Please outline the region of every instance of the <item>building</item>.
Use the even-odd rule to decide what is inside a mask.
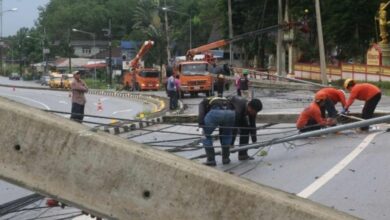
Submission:
[[[98,54],[102,51],[108,49],[108,41],[93,41],[73,40],[75,41],[71,41],[70,45],[71,45],[74,51],[74,55],[81,58],[94,58],[94,56]]]

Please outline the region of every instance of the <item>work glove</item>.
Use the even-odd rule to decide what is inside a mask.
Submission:
[[[349,110],[345,108],[342,108],[341,113],[343,115],[345,115],[349,113]]]

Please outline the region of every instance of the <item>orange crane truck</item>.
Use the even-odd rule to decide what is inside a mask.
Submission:
[[[129,68],[125,73],[123,79],[123,85],[127,88],[131,88],[133,90],[141,91],[146,90],[155,90],[157,91],[160,87],[159,79],[160,71],[156,69],[150,68],[145,68],[140,65],[140,61],[147,52],[151,49],[154,44],[154,42],[150,40],[145,41],[135,57],[135,58],[130,61]]]
[[[205,93],[207,97],[213,94],[213,85],[215,80],[212,75],[210,71],[210,64],[215,60],[212,54],[213,53],[209,53],[210,50],[225,46],[236,41],[242,40],[248,37],[255,36],[264,33],[277,30],[284,27],[289,26],[285,24],[276,25],[265,28],[242,34],[230,39],[225,39],[213,42],[187,51],[185,61],[179,61],[175,63],[174,70],[175,73],[180,75],[181,88],[181,98],[186,92],[192,95],[196,95],[199,93]],[[194,60],[195,55],[203,53],[205,55],[203,60]]]

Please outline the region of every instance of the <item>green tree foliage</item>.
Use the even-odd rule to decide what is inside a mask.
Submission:
[[[133,16],[133,21],[134,23],[133,28],[135,31],[139,31],[143,34],[142,39],[136,39],[142,41],[151,39],[155,42],[154,47],[149,53],[149,55],[145,57],[146,64],[149,64],[154,61],[150,58],[157,58],[158,63],[162,64],[162,60],[164,56],[162,52],[163,48],[164,41],[163,37],[164,37],[162,26],[159,14],[159,5],[154,2],[155,1],[149,0],[140,0],[137,5],[134,11]]]
[[[51,0],[47,6],[40,9],[40,14],[35,27],[29,30],[22,30],[32,37],[27,43],[25,48],[28,59],[35,61],[41,61],[41,41],[34,38],[44,39],[45,46],[49,46],[51,52],[50,57],[59,56],[69,56],[69,39],[91,40],[90,36],[69,31],[73,28],[95,33],[98,40],[106,40],[102,29],[108,27],[108,20],[112,19],[112,27],[113,39],[117,41],[124,39],[142,41],[151,39],[156,42],[148,62],[153,63],[160,63],[165,60],[166,34],[168,34],[173,55],[184,55],[189,48],[189,21],[192,26],[192,47],[198,47],[209,42],[211,33],[221,33],[218,38],[228,38],[228,27],[227,0],[82,0]],[[344,59],[355,58],[361,60],[369,44],[377,35],[375,28],[374,18],[381,0],[346,0],[342,1],[326,0],[321,2],[324,36],[327,54],[337,47],[340,52],[339,56]],[[265,0],[232,0],[234,36],[277,24],[277,1]],[[306,60],[314,60],[318,58],[314,3],[314,0],[290,0],[290,10],[293,21],[298,21],[307,16],[310,28],[310,32],[306,34],[297,32],[297,37],[293,43],[300,48],[305,55]],[[275,53],[275,46],[276,32],[270,32],[235,43],[241,50],[245,60],[251,60],[256,57],[260,57],[259,62],[263,64],[267,54]],[[165,33],[163,5],[171,10],[167,12],[169,27],[169,32]],[[20,41],[20,32],[14,37],[9,37],[12,42]],[[309,13],[305,14],[304,9],[308,9]],[[30,42],[32,46],[26,46]]]

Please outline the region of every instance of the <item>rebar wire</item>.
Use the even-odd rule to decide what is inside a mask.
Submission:
[[[44,197],[36,193],[29,195],[0,205],[0,216],[8,215],[8,214],[13,212],[14,210],[18,210],[22,208],[30,205],[33,204],[38,201],[42,201],[42,200]]]
[[[31,211],[43,209],[50,208],[49,206],[44,206],[40,207],[36,206],[35,207],[29,208],[20,209],[11,211],[4,214],[5,215],[11,214],[14,213],[22,212],[27,211]]]
[[[74,216],[78,216],[82,215],[81,211],[75,211],[73,212],[57,214],[52,215],[44,216],[41,215],[34,218],[26,219],[24,220],[30,220],[45,219],[50,218],[48,219],[53,219],[53,217],[66,216],[68,217],[62,218],[54,218],[55,220],[64,219],[70,219],[74,217]],[[67,216],[68,215],[70,216]]]
[[[194,125],[182,123],[174,123],[158,122],[154,122],[142,120],[128,119],[112,117],[101,116],[85,114],[76,114],[75,112],[75,115],[81,115],[85,117],[96,118],[102,119],[117,120],[123,123],[127,122],[142,123],[149,123],[155,125],[161,124],[164,125],[171,125],[187,127],[199,127],[199,125]],[[104,125],[114,127],[121,127],[125,125],[108,123],[107,124],[88,121],[83,120],[82,122],[91,124]],[[253,128],[258,130],[267,128],[271,126],[278,124],[276,123],[268,123],[268,124],[261,126]],[[248,129],[248,127],[230,126],[217,126],[220,128],[244,129]],[[52,110],[44,110],[44,111],[53,113],[64,114],[72,114],[69,112],[58,111]],[[204,128],[211,127],[213,126],[202,126]]]
[[[263,147],[261,146],[260,145],[264,145],[266,146],[271,145],[277,140],[286,138],[295,136],[297,134],[292,134],[292,135],[281,137],[283,138],[275,138],[261,142],[257,142],[256,145],[258,145],[260,146],[258,147],[253,147],[253,149],[257,149]],[[239,147],[238,148],[234,148],[229,151],[232,153],[237,152],[243,150],[239,148],[242,148],[248,145],[249,145],[253,146],[254,144],[246,144],[244,145],[239,145]],[[204,158],[208,155],[205,154],[203,154],[189,158],[191,160],[199,159]],[[219,152],[215,152],[215,155],[221,155],[221,151],[217,151]]]
[[[143,144],[147,144],[153,146],[162,146],[160,145],[153,145],[155,144],[171,142],[177,142],[191,140],[200,139],[205,136],[203,135],[199,135],[199,137],[194,137],[177,139],[161,140],[145,142],[140,142]],[[270,136],[272,135],[285,134],[298,131],[295,128],[294,130],[288,131],[275,132],[263,134],[256,134],[256,137]],[[216,135],[211,135],[211,137],[215,138],[224,136],[226,135],[222,135],[214,134]],[[237,136],[244,137],[250,137],[253,135],[241,135],[237,134]],[[157,131],[155,132],[159,132],[161,131]]]
[[[142,142],[142,144],[152,144],[159,143],[174,142],[183,141],[192,140],[201,139],[198,137],[192,137],[190,138],[174,139],[164,140],[156,141]]]
[[[142,136],[154,133],[154,132],[158,132],[160,130],[154,130],[152,131],[151,131],[144,133],[139,134],[131,136],[132,137],[127,137],[127,139],[132,139]],[[170,125],[172,126],[168,126],[164,128],[159,129],[161,130],[166,129],[168,129],[176,126],[174,125]],[[137,130],[141,130],[142,131],[141,129],[137,129]]]

